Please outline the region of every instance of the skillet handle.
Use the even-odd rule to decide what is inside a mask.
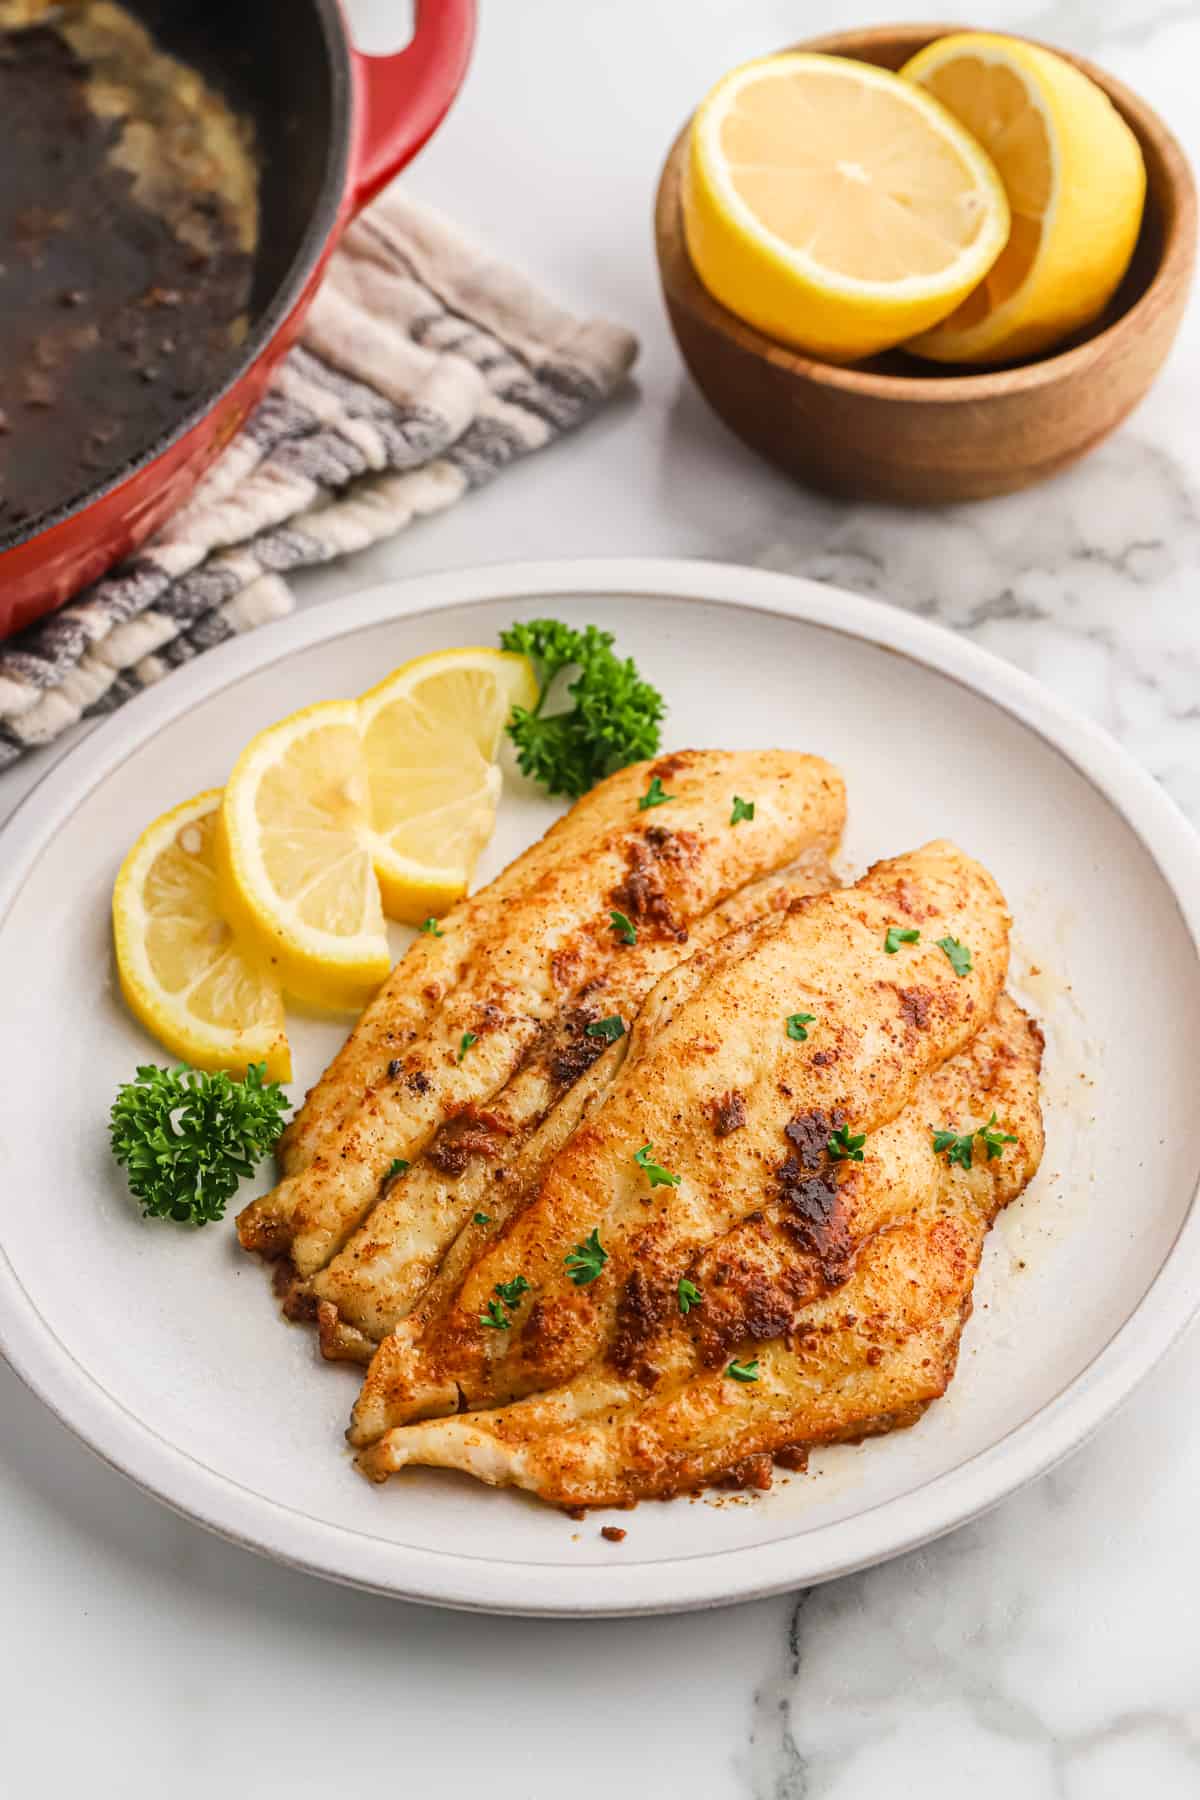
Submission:
[[[415,0],[415,32],[408,46],[397,54],[379,57],[354,52],[359,124],[351,185],[351,208],[356,214],[416,155],[444,117],[465,75],[475,34],[476,0]]]

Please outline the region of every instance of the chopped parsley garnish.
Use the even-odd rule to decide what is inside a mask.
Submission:
[[[445,935],[439,926],[436,917],[429,916],[420,924],[419,931],[424,934],[439,938]]]
[[[736,794],[733,799],[733,803],[730,824],[735,825],[743,821],[752,821],[755,816],[755,802],[746,800]]]
[[[492,1222],[492,1216],[482,1211],[476,1211],[473,1215],[473,1222],[478,1225],[483,1226]]]
[[[985,1125],[963,1134],[956,1134],[948,1129],[935,1130],[933,1134],[933,1147],[936,1154],[945,1154],[948,1163],[969,1170],[973,1165],[973,1146],[976,1138],[984,1145],[987,1161],[1003,1157],[1005,1145],[1018,1142],[1017,1137],[998,1128],[997,1117],[994,1111]]]
[[[400,1158],[395,1158],[390,1165],[385,1177],[385,1181],[390,1181],[406,1173],[411,1165],[407,1160]]]
[[[637,929],[629,918],[622,912],[618,910],[611,910],[610,915],[611,927],[621,941],[629,945],[635,945],[637,941]]]
[[[913,928],[905,929],[895,926],[890,926],[887,930],[884,944],[885,952],[890,955],[897,954],[902,944],[914,944],[920,941],[920,930]]]
[[[703,1297],[700,1289],[688,1279],[682,1277],[678,1283],[677,1292],[678,1308],[681,1315],[686,1316],[694,1308],[699,1306],[702,1302]]]
[[[662,781],[657,775],[651,779],[646,793],[638,798],[638,810],[648,810],[669,802],[676,798],[664,791]]]
[[[807,1026],[815,1021],[815,1016],[804,1012],[798,1012],[787,1017],[786,1026],[787,1036],[794,1041],[806,1041],[808,1037]]]
[[[567,1270],[573,1283],[578,1286],[587,1285],[598,1277],[608,1259],[608,1254],[599,1241],[598,1228],[593,1228],[585,1242],[576,1245],[564,1261],[564,1266]]]
[[[457,1057],[459,1064],[463,1061],[469,1049],[478,1041],[477,1034],[468,1031],[463,1033]]]
[[[744,1383],[753,1383],[759,1379],[759,1362],[757,1358],[747,1362],[740,1362],[734,1359],[727,1365],[726,1374],[735,1380]]]
[[[634,1161],[646,1174],[652,1189],[661,1185],[678,1186],[681,1180],[680,1176],[669,1171],[653,1160],[653,1145],[647,1142],[634,1155]]]
[[[947,956],[957,976],[963,977],[972,970],[972,958],[970,949],[951,936],[937,940],[937,944]]]
[[[935,1154],[946,1154],[948,1164],[956,1165],[968,1170],[972,1167],[974,1132],[959,1135],[948,1129],[934,1131],[933,1144]]]
[[[489,1301],[485,1312],[479,1315],[481,1324],[494,1330],[506,1330],[512,1328],[507,1309],[515,1307],[524,1293],[530,1290],[530,1284],[523,1275],[518,1275],[509,1282],[496,1284],[493,1291],[496,1298]],[[475,1222],[490,1222],[487,1215],[476,1213]]]
[[[660,745],[659,725],[666,711],[661,694],[641,677],[632,660],[622,660],[613,652],[613,635],[590,625],[579,631],[557,620],[541,619],[515,625],[501,634],[502,649],[528,657],[533,663],[540,693],[533,709],[515,707],[506,731],[514,744],[521,770],[553,794],[577,799],[603,778],[628,765],[655,755]],[[548,712],[545,707],[559,676],[573,669],[575,678],[566,683],[566,697],[574,704]]]
[[[126,1168],[130,1190],[141,1203],[143,1215],[199,1225],[222,1219],[227,1202],[279,1138],[288,1106],[279,1083],[265,1081],[266,1063],[250,1065],[242,1082],[224,1072],[208,1073],[180,1064],[170,1069],[152,1065],[138,1066],[135,1080],[120,1086],[110,1114],[110,1147],[117,1163]]]
[[[994,1111],[986,1124],[978,1129],[976,1135],[985,1145],[987,1160],[1003,1157],[1004,1145],[1016,1143],[1018,1138],[997,1128],[997,1116]]]
[[[863,1149],[866,1139],[865,1134],[851,1135],[848,1126],[843,1125],[836,1129],[828,1142],[827,1153],[833,1161],[849,1160],[859,1162],[864,1160]]]
[[[620,1015],[613,1015],[590,1023],[585,1028],[585,1035],[600,1039],[609,1044],[619,1040],[626,1031]]]

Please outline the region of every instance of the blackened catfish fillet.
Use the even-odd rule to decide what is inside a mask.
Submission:
[[[459,928],[448,921],[436,955],[436,1000],[415,999],[407,978],[384,984],[394,995],[403,1043],[385,1059],[380,1001],[369,1009],[362,1057],[346,1055],[332,1081],[315,1090],[322,1121],[308,1138],[297,1132],[291,1153],[312,1159],[241,1213],[237,1227],[243,1246],[275,1257],[287,1252],[299,1278],[309,1279],[335,1255],[378,1201],[396,1160],[414,1162],[442,1125],[471,1107],[484,1108],[504,1088],[545,1031],[641,942],[686,942],[690,927],[734,892],[812,850],[836,845],[845,815],[841,777],[820,759],[783,751],[687,751],[623,771],[582,799],[559,828],[554,855],[532,860],[532,880],[504,886],[499,903],[479,895],[459,920],[469,944],[459,958],[451,941]],[[656,775],[671,799],[646,811],[637,805]],[[734,794],[754,798],[755,819],[733,824]],[[343,1085],[356,1096],[342,1105]]]
[[[683,962],[648,998],[623,1065],[604,1099],[548,1165],[535,1195],[478,1256],[440,1312],[403,1321],[380,1346],[355,1409],[351,1441],[366,1446],[393,1426],[469,1407],[494,1406],[569,1380],[618,1341],[631,1280],[657,1282],[663,1271],[684,1273],[694,1255],[761,1211],[777,1182],[789,1183],[796,1206],[821,1206],[830,1163],[855,1160],[854,1138],[879,1132],[906,1107],[921,1081],[966,1046],[995,1009],[1007,971],[1009,919],[1003,898],[989,873],[951,844],[940,842],[876,866],[854,887],[816,896],[752,932],[741,954],[714,952],[707,973]],[[886,950],[892,925],[921,933],[897,955]],[[505,1294],[506,1325],[500,1330],[485,1323],[495,1297]],[[785,1140],[792,1156],[786,1176],[778,1165]]]
[[[779,914],[804,897],[836,886],[826,861],[810,856],[804,871],[755,882],[706,915],[690,931],[686,945],[671,939],[643,939],[593,983],[585,999],[558,1019],[486,1108],[471,1108],[442,1126],[420,1159],[391,1185],[341,1251],[301,1289],[316,1304],[322,1348],[327,1357],[368,1361],[378,1342],[422,1301],[433,1282],[439,1291],[452,1271],[460,1273],[528,1197],[551,1158],[611,1084],[624,1060],[633,1019],[656,981],[686,956],[690,962],[732,934]],[[605,1028],[618,1032],[615,1041],[606,1042]]]
[[[795,1137],[779,1131],[777,1180],[761,1211],[682,1264],[635,1271],[624,1283],[626,1334],[568,1384],[494,1411],[463,1414],[393,1429],[359,1457],[362,1469],[375,1480],[418,1463],[459,1469],[492,1485],[517,1485],[561,1506],[619,1505],[691,1491],[730,1470],[780,1451],[872,1435],[913,1424],[950,1382],[986,1232],[998,1211],[1022,1191],[1039,1166],[1043,1142],[1038,1086],[1042,1036],[1006,995],[968,1047],[922,1080],[905,1110],[867,1139],[863,1164],[824,1170],[832,1196],[821,1201],[797,1192]],[[1009,1141],[974,1139],[967,1169],[934,1149],[934,1129],[972,1132],[993,1119]],[[691,1283],[688,1312],[679,1309],[679,1279]]]

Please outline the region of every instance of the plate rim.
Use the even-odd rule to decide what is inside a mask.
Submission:
[[[575,1568],[491,1557],[471,1558],[402,1545],[300,1513],[244,1487],[166,1442],[90,1377],[32,1304],[0,1243],[0,1351],[20,1378],[87,1447],[149,1495],[227,1540],[309,1573],[370,1591],[462,1610],[573,1618],[675,1612],[750,1600],[837,1577],[913,1550],[980,1515],[1069,1455],[1124,1403],[1200,1312],[1200,1210],[1194,1198],[1162,1266],[1134,1309],[1085,1369],[1033,1415],[954,1468],[866,1512],[763,1544],[672,1559]],[[470,604],[604,594],[706,602],[780,615],[900,654],[953,680],[1025,726],[1087,779],[1141,841],[1165,881],[1200,958],[1200,839],[1165,790],[1116,740],[1026,673],[944,626],[880,601],[802,577],[726,563],[642,556],[505,562],[399,577],[303,610],[269,628],[230,641],[144,693],[80,742],[34,784],[1,831],[0,928],[41,852],[65,817],[120,764],[173,719],[228,685],[318,644],[398,619]]]

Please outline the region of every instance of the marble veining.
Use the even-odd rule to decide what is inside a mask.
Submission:
[[[1065,1465],[958,1533],[883,1567],[799,1594],[708,1615],[594,1624],[485,1619],[412,1608],[320,1584],[221,1544],[156,1506],[84,1452],[7,1371],[0,1370],[0,1511],[6,1629],[0,1636],[5,1787],[136,1800],[227,1791],[267,1797],[382,1789],[506,1800],[694,1795],[706,1800],[960,1800],[1194,1800],[1200,1793],[1200,1427],[1200,1334],[1190,1333],[1115,1420]],[[872,594],[940,621],[1039,677],[1117,735],[1200,823],[1200,312],[1194,304],[1161,382],[1124,430],[1079,467],[1029,494],[936,514],[844,507],[800,493],[733,441],[690,388],[662,319],[649,244],[650,194],[664,150],[694,99],[726,65],[850,19],[833,0],[524,0],[485,6],[475,66],[451,122],[405,179],[579,306],[624,319],[644,342],[636,388],[601,421],[434,522],[301,584],[302,604],[401,575],[505,557],[639,553],[711,557],[797,573]],[[1194,158],[1200,157],[1200,0],[994,0],[976,21],[1038,35],[1095,56],[1157,104]],[[395,0],[353,0],[349,9],[370,49],[395,43]],[[52,758],[0,777],[1,820]],[[859,9],[865,22],[921,11],[886,1]]]
[[[1191,598],[1200,557],[1200,494],[1182,459],[1142,436],[1134,423],[1082,465],[1039,491],[924,515],[916,531],[912,515],[886,509],[839,509],[833,502],[813,505],[813,542],[798,542],[794,534],[763,547],[753,559],[760,565],[879,596],[953,628],[1042,679],[1124,741],[1196,817],[1194,779],[1200,698],[1200,633],[1195,629]]]
[[[822,1800],[871,1792],[962,1791],[966,1785],[986,1796],[1015,1791],[1032,1800],[1083,1800],[1116,1792],[1132,1776],[1149,1777],[1155,1795],[1193,1795],[1200,1780],[1200,1712],[1196,1684],[1200,1645],[1194,1620],[1172,1619],[1157,1641],[1137,1637],[1149,1622],[1143,1578],[1157,1532],[1148,1527],[1144,1471],[1131,1467],[1115,1478],[1110,1467],[1100,1494],[1089,1477],[1092,1448],[979,1522],[937,1545],[865,1575],[797,1595],[786,1619],[778,1671],[755,1691],[750,1767],[755,1800]],[[1067,1573],[1078,1552],[1079,1511],[1090,1502],[1095,1508],[1088,1531],[1121,1546],[1102,1577],[1084,1583]],[[1123,1653],[1115,1655],[1104,1624],[1120,1617],[1129,1635]]]

